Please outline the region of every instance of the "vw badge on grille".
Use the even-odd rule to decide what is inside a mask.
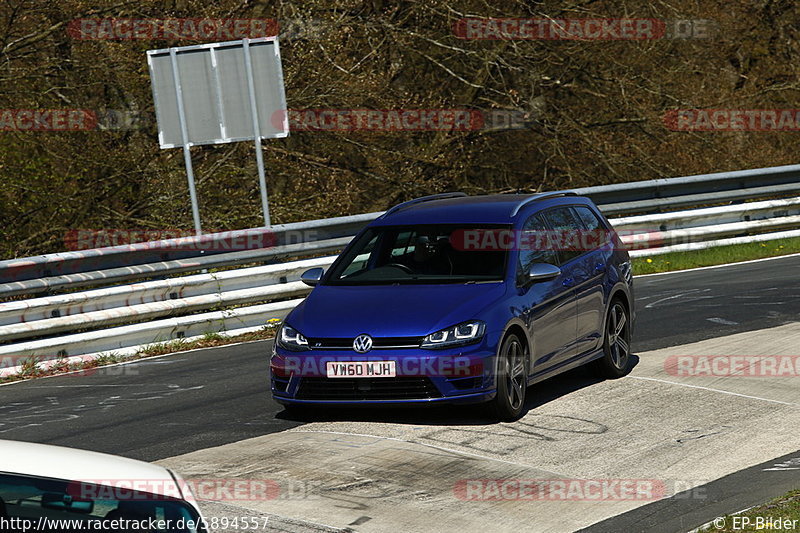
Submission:
[[[356,352],[361,353],[365,353],[371,350],[373,345],[373,341],[370,336],[365,334],[361,334],[355,338],[353,344],[353,348]]]

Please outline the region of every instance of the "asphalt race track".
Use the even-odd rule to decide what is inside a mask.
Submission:
[[[417,426],[436,431],[465,426],[491,427],[480,412],[448,409],[394,411],[379,413],[357,411],[328,413],[313,421],[290,420],[268,396],[267,381],[269,342],[258,342],[185,353],[102,369],[87,375],[71,375],[0,386],[0,438],[41,442],[90,449],[151,461],[166,459],[182,464],[179,456],[280,432],[288,450],[296,438],[321,439],[346,427],[351,433],[375,426],[375,433],[401,447],[404,434],[397,427]],[[691,344],[696,350],[709,349],[713,339],[795,323],[800,315],[800,257],[794,256],[759,262],[637,278],[636,289],[637,324],[633,339],[636,354]],[[772,456],[763,445],[738,461],[723,456],[717,447],[706,460],[723,464],[722,470],[698,468],[698,475],[676,474],[673,478],[703,480],[709,499],[672,498],[637,507],[615,509],[606,522],[593,525],[593,531],[650,530],[681,531],[727,511],[739,510],[749,495],[741,490],[745,475],[756,503],[787,489],[763,468],[747,471],[742,468],[790,454],[798,448],[776,450]],[[696,406],[691,401],[705,401],[705,392],[667,392],[668,384],[659,382],[658,365],[642,359],[631,377],[619,381],[629,388],[618,391],[619,383],[598,383],[580,369],[536,386],[528,414],[519,424],[529,424],[538,417],[553,431],[552,422],[573,414],[591,426],[593,405],[581,396],[596,391],[624,395],[656,390],[677,405],[663,408],[689,411]],[[763,402],[781,404],[792,413],[800,399],[795,382],[768,397],[736,406],[753,422],[773,416],[786,418],[786,413],[770,411]],[[699,428],[702,437],[725,433],[725,422]],[[687,523],[670,522],[677,513],[693,513]],[[595,437],[606,445],[612,434]],[[504,450],[497,448],[485,452],[493,457]],[[646,416],[633,408],[628,417]],[[502,438],[491,445],[503,448]],[[731,393],[746,397],[748,390]],[[380,529],[379,519],[374,521],[376,531]],[[577,433],[592,433],[583,427]]]
[[[635,282],[637,319],[633,348],[638,352],[678,345],[740,332],[767,328],[800,320],[800,255],[781,258],[680,272],[638,277]]]

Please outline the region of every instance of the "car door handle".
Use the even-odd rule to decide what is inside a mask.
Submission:
[[[573,278],[567,278],[563,280],[562,285],[567,288],[572,287],[575,283]]]
[[[595,266],[595,272],[599,272],[598,273],[607,271],[606,270],[606,265],[603,263],[597,263]]]

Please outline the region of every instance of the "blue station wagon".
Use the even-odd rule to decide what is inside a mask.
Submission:
[[[614,230],[590,199],[564,191],[540,194],[469,196],[462,193],[447,193],[415,199],[393,207],[360,231],[327,271],[317,267],[304,273],[300,279],[315,289],[286,318],[277,335],[270,362],[271,388],[275,400],[287,406],[420,404],[489,402],[498,419],[512,420],[522,415],[528,386],[585,363],[606,379],[621,377],[629,370],[631,332],[634,321],[632,273],[629,256]]]

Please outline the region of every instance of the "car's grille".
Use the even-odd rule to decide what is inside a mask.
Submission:
[[[424,337],[374,337],[372,349],[408,348],[413,347],[419,347]],[[337,350],[352,350],[354,338],[309,338],[308,341],[312,350],[332,349]]]
[[[426,377],[367,378],[309,378],[302,378],[295,398],[309,400],[394,400],[436,398],[442,396],[435,385]]]

